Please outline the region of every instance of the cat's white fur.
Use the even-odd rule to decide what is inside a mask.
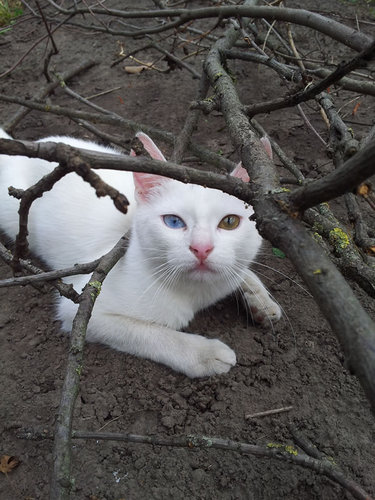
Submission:
[[[29,240],[31,248],[54,270],[95,259],[109,251],[122,235],[132,229],[128,252],[116,265],[106,279],[94,308],[87,335],[88,340],[102,342],[116,349],[163,363],[191,377],[207,376],[227,372],[236,362],[235,352],[221,341],[178,331],[189,323],[197,312],[240,288],[244,298],[258,320],[278,320],[281,315],[280,308],[269,296],[261,282],[248,268],[260,248],[261,240],[253,222],[249,220],[253,210],[234,197],[219,191],[147,174],[100,170],[100,177],[126,195],[130,202],[128,214],[124,215],[117,211],[109,197],[97,198],[93,189],[73,172],[67,175],[32,205],[29,220]],[[0,228],[14,239],[18,231],[18,201],[7,194],[8,186],[27,189],[56,165],[39,159],[0,155]],[[63,329],[69,331],[78,306],[60,296],[58,302],[58,317],[62,322]],[[117,152],[94,143],[68,137],[49,137],[41,141],[63,142],[75,147],[102,152]],[[137,134],[153,158],[164,160],[163,155],[146,134]],[[229,230],[217,227],[224,217],[233,214],[242,219],[237,229]],[[166,226],[162,216],[168,214],[178,215],[187,226],[175,229]],[[80,291],[89,278],[83,275],[65,279]],[[238,166],[233,174],[246,179],[245,170]],[[0,138],[10,138],[5,132],[0,129]]]

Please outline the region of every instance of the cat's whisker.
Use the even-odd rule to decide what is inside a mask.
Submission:
[[[255,319],[252,311],[246,299],[245,293],[241,286],[239,286],[236,291],[239,295],[245,310],[246,314],[246,321],[248,325],[249,313],[251,320],[252,324],[255,324]],[[233,269],[233,272],[235,272],[235,269]]]
[[[166,280],[174,270],[168,262],[160,266],[162,268],[152,274],[151,273],[151,278],[157,277],[150,283],[150,285],[142,292],[142,296],[146,294],[157,282],[160,282],[158,287],[155,291],[151,300],[154,301],[158,294],[161,290],[166,289],[165,284]]]
[[[227,266],[225,270],[226,272],[225,276],[229,284],[234,290],[234,295],[236,300],[238,315],[240,312],[240,306],[238,296],[239,296],[241,302],[244,306],[245,311],[246,315],[246,321],[248,325],[248,312],[250,312],[251,319],[254,324],[254,320],[252,312],[249,308],[243,291],[241,286],[237,286],[237,275],[231,267]]]
[[[279,307],[283,314],[283,316],[287,322],[289,326],[293,336],[294,341],[296,344],[296,334],[291,321],[288,315],[285,310],[273,294],[263,285],[268,294],[272,299]],[[273,332],[275,333],[273,325],[271,318],[267,315],[267,319],[271,324]],[[246,273],[250,276],[251,276],[251,271],[246,269]],[[261,275],[263,274],[259,273],[257,273]],[[260,304],[263,305],[265,304]],[[251,308],[250,311],[251,313]]]
[[[155,278],[149,285],[147,288],[142,291],[141,297],[147,294],[150,289],[159,281],[160,283],[158,287],[154,293],[151,300],[154,301],[157,296],[159,292],[168,288],[166,285],[166,281],[168,280],[169,275],[174,272],[174,266],[172,266],[174,261],[179,262],[177,258],[174,258],[160,264],[154,268],[154,272],[150,274],[150,278]],[[144,261],[148,259],[143,259],[142,262],[146,262]]]
[[[281,271],[271,266],[259,262],[255,260],[251,260],[250,263],[252,265],[257,265],[268,269],[273,271],[273,272],[282,276],[293,283],[294,284],[302,290],[310,297],[312,297],[312,296],[309,291],[305,288],[299,283],[289,276]],[[273,283],[277,282],[265,274],[262,274],[258,271],[256,272],[266,278]],[[245,259],[240,259],[239,257],[238,261],[240,262],[242,261],[247,263],[248,261]]]
[[[157,281],[161,281],[160,282],[152,297],[152,302],[158,298],[159,293],[167,290],[172,287],[173,283],[177,281],[178,278],[182,271],[181,268],[173,266],[169,266],[165,271],[162,276],[159,277]],[[151,286],[152,286],[157,282],[154,281]]]

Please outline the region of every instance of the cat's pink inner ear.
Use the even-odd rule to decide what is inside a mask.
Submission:
[[[233,171],[231,175],[240,179],[245,182],[249,182],[250,180],[250,178],[247,172],[244,167],[243,167],[241,162],[239,162]]]
[[[262,143],[267,154],[271,160],[273,159],[273,155],[272,148],[270,141],[266,135],[259,140],[262,142]]]
[[[169,180],[162,176],[151,174],[139,172],[133,172],[133,175],[135,187],[135,196],[138,202],[145,201],[150,197],[152,190]]]
[[[165,157],[149,136],[148,136],[142,132],[137,132],[136,136],[142,143],[144,147],[151,157],[151,158],[162,161],[166,161]]]

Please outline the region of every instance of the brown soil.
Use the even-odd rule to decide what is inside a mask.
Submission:
[[[216,436],[256,444],[279,443],[294,444],[287,424],[292,423],[321,451],[331,457],[347,476],[355,480],[375,496],[375,427],[368,403],[356,379],[346,370],[344,359],[334,335],[312,299],[299,285],[300,281],[288,260],[275,257],[265,243],[258,261],[277,270],[254,266],[285,311],[285,318],[271,328],[255,328],[238,306],[235,298],[230,298],[202,313],[190,325],[188,330],[224,340],[237,352],[238,364],[227,375],[194,381],[163,366],[97,345],[87,344],[81,387],[75,410],[74,429],[168,436],[186,434]],[[101,441],[74,441],[73,499],[233,499],[335,499],[352,498],[344,490],[325,477],[282,461],[269,460],[217,450],[196,450]],[[29,441],[18,439],[15,434],[22,428],[53,432],[66,363],[69,339],[59,332],[59,324],[54,318],[54,296],[42,294],[30,287],[0,289],[0,382],[1,386],[0,427],[2,434],[0,454],[19,456],[22,464],[7,477],[0,476],[0,496],[2,500],[47,498],[52,464],[52,444],[50,440]],[[116,38],[65,28],[54,35],[60,53],[51,59],[59,73],[90,57],[98,58],[101,64],[69,82],[72,88],[85,97],[119,87],[111,93],[95,98],[94,102],[136,121],[172,131],[180,130],[190,102],[195,96],[196,81],[187,73],[178,69],[165,74],[150,71],[135,75],[124,73],[123,64],[110,68],[118,49]],[[269,132],[312,178],[328,169],[327,158],[317,138],[307,130],[297,112],[291,109],[263,117],[262,122]],[[4,94],[31,96],[45,83],[42,71],[46,45],[41,44],[1,83]],[[235,62],[232,66],[236,72],[243,102],[250,103],[286,92],[270,72]],[[53,134],[68,134],[88,138],[88,133],[72,121],[51,115],[33,112],[14,130],[17,138],[34,139]],[[1,68],[9,68],[44,31],[42,23],[30,19],[0,37]],[[228,156],[233,152],[220,117],[215,114],[201,119],[198,141]],[[298,29],[296,39],[300,49],[319,41],[314,57],[318,57],[321,49],[338,61],[347,51],[318,35],[317,40]],[[354,23],[355,8],[341,1],[331,0],[328,10],[347,16],[342,22]],[[374,110],[374,99],[363,98],[356,118],[357,122],[371,122]],[[246,421],[245,414],[293,405],[291,412]],[[0,103],[1,121],[5,121],[17,110],[17,106]],[[52,98],[53,102],[78,107],[58,89]],[[373,300],[366,297],[354,286],[368,311],[374,313]],[[318,114],[306,107],[312,121],[325,133]],[[308,1],[309,7],[328,9],[326,1]],[[124,41],[127,51],[146,41]],[[0,266],[0,278],[9,277],[11,273],[4,264]],[[133,137],[131,131],[116,131],[128,141]],[[288,6],[305,6],[306,2],[289,1]],[[359,9],[359,19],[366,19],[367,9]],[[340,92],[340,102],[347,102],[349,94]],[[353,125],[359,137],[366,128]],[[374,26],[364,24],[360,27],[367,31]]]

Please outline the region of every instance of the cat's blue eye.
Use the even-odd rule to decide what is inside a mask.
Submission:
[[[163,220],[167,227],[174,229],[178,229],[186,227],[185,223],[181,218],[176,215],[171,214],[170,216],[169,214],[163,216]]]

